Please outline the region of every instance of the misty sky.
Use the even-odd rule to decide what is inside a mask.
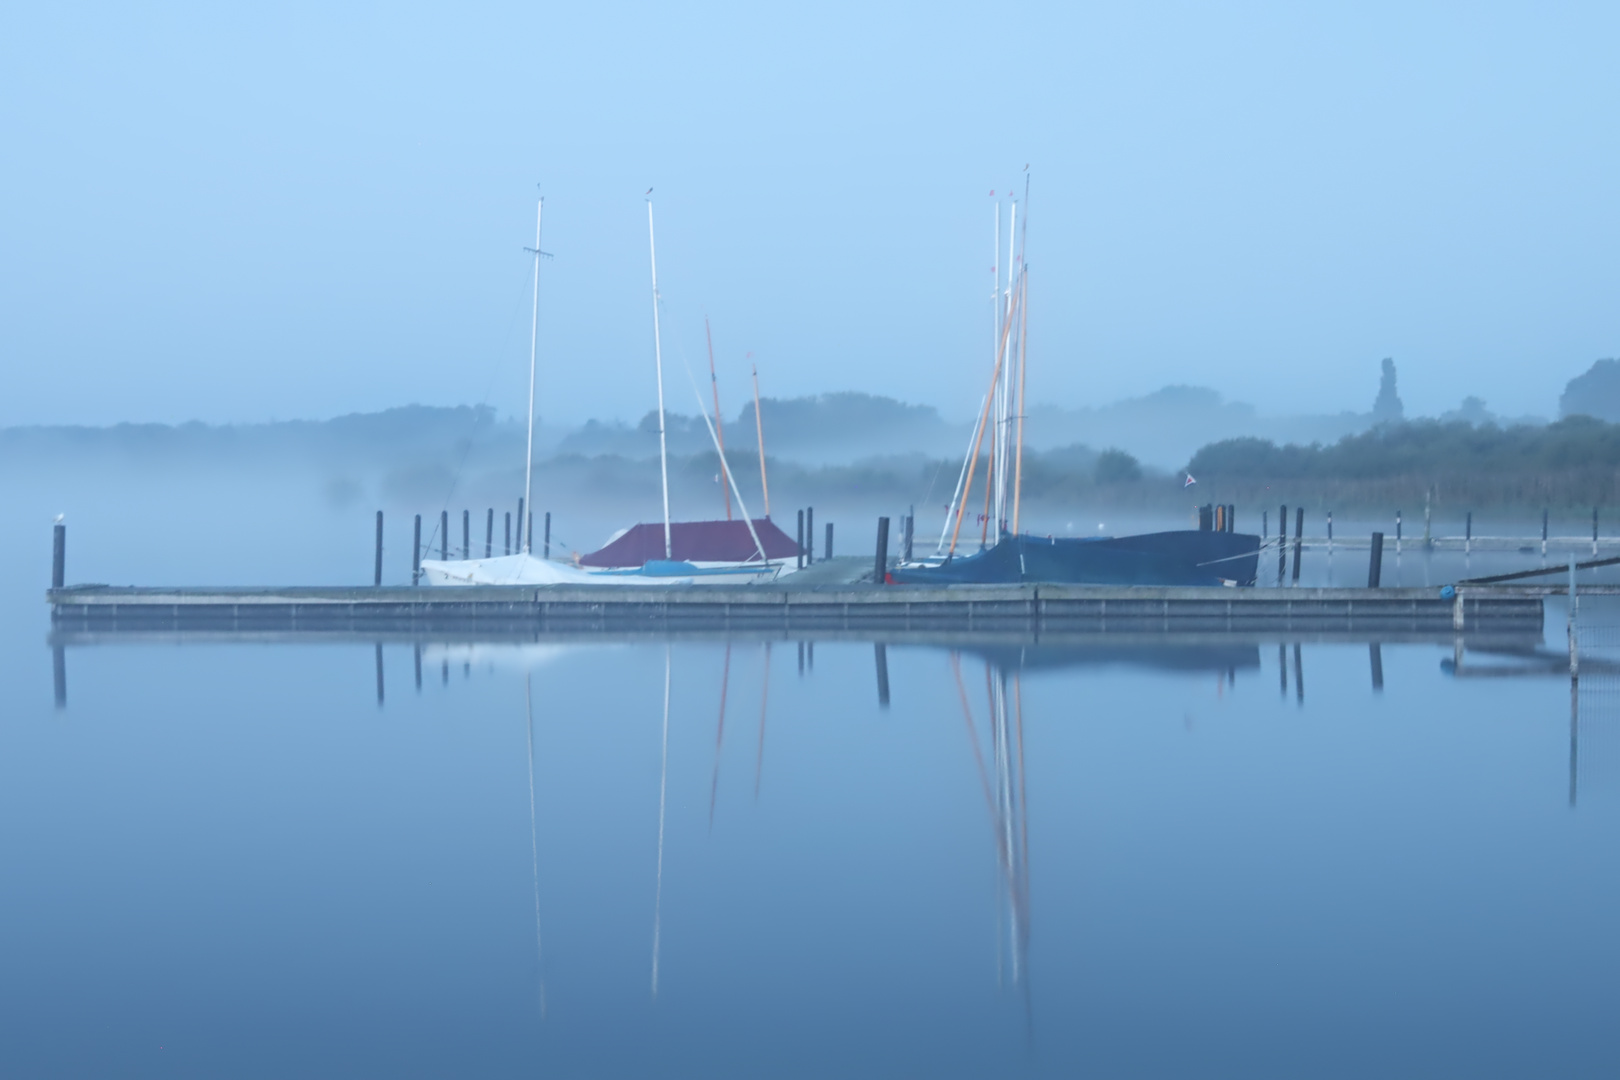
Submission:
[[[671,407],[694,411],[681,360],[703,365],[703,315],[711,316],[727,414],[743,404],[749,351],[771,396],[853,388],[936,405],[955,418],[974,410],[989,375],[991,200],[1032,167],[1030,393],[1049,405],[1096,405],[1178,381],[1207,385],[1272,412],[1370,407],[1381,356],[1395,356],[1408,412],[1435,413],[1476,392],[1501,412],[1553,414],[1564,381],[1619,349],[1612,320],[1620,274],[1613,59],[1620,9],[1612,5],[984,5],[621,5],[180,7],[147,2],[136,6],[12,5],[0,43],[0,337],[5,375],[0,424],[317,417],[415,402],[523,407],[536,182],[546,193],[539,413],[552,420],[641,415],[654,403],[644,190],[655,187]]]

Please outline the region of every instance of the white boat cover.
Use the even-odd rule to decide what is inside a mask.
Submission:
[[[428,584],[440,586],[499,585],[554,585],[563,584],[608,586],[623,585],[639,586],[689,584],[691,578],[652,578],[636,575],[602,575],[524,553],[515,555],[465,560],[423,560],[420,568]]]

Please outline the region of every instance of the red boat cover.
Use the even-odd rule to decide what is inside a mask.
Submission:
[[[744,520],[717,521],[671,522],[671,556],[675,561],[740,563],[759,560],[758,550]],[[582,565],[605,568],[642,567],[648,562],[665,559],[664,528],[662,523],[639,523],[602,548],[579,558]],[[753,525],[767,556],[772,559],[795,557],[799,551],[795,541],[768,519],[755,519]]]

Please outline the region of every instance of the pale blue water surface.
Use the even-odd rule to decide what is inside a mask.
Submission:
[[[1314,642],[1259,640],[1040,652],[889,645],[890,705],[880,706],[872,644],[821,641],[803,663],[797,642],[423,643],[420,689],[412,641],[383,644],[384,700],[378,703],[374,644],[121,641],[68,648],[68,704],[54,708],[46,607],[49,539],[45,499],[21,489],[19,522],[0,543],[7,560],[0,675],[8,689],[0,745],[0,1068],[12,1076],[1609,1076],[1620,1060],[1607,1031],[1616,1002],[1620,897],[1620,695],[1592,674],[1572,733],[1570,682],[1556,674],[1475,678],[1451,673],[1452,642],[1382,643],[1379,690],[1367,641]],[[74,581],[366,580],[369,547],[327,543],[338,530],[258,527],[263,488],[211,502],[207,515],[149,496],[69,534]],[[1547,634],[1557,647],[1564,611],[1552,606]],[[246,521],[235,544],[211,530]],[[359,510],[340,531],[368,536]]]

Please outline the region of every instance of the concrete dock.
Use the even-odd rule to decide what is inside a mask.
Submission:
[[[1464,588],[1448,598],[1437,588],[1219,588],[1040,585],[919,587],[848,584],[806,587],[784,584],[744,586],[614,586],[166,588],[83,585],[51,589],[47,594],[56,631],[421,631],[465,629],[527,633],[713,630],[754,632],[1015,631],[1021,633],[1167,630],[1229,632],[1242,630],[1455,632],[1479,630],[1537,632],[1542,628],[1544,586]]]

